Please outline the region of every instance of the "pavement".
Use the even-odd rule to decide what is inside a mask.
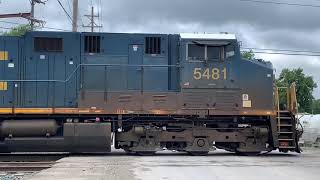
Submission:
[[[96,180],[188,180],[193,180],[197,179],[206,180],[257,180],[255,179],[264,180],[288,180],[318,180],[320,176],[320,151],[307,151],[302,154],[291,153],[287,154],[279,153],[275,152],[255,157],[237,156],[231,153],[219,150],[209,154],[209,156],[189,156],[183,153],[164,152],[159,153],[155,156],[143,157],[139,156],[127,155],[122,152],[118,151],[111,154],[99,156],[73,156],[61,159],[51,168],[40,172],[27,179],[36,180]]]

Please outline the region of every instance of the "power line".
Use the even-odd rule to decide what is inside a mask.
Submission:
[[[65,31],[71,31],[69,30],[59,28],[49,27],[45,26],[42,28],[54,30]]]
[[[265,51],[269,51],[282,52],[286,52],[301,53],[307,53],[316,54],[320,54],[320,51],[315,51],[299,50],[295,50],[283,49],[279,49],[263,48],[254,48],[248,47],[244,47],[240,49],[250,50]]]
[[[23,25],[24,24],[18,23],[13,22],[5,21],[0,20],[0,22],[4,23],[13,24],[19,25]]]
[[[57,0],[57,1],[67,16],[71,22],[71,24],[73,19],[72,18],[66,10],[60,1],[61,0]]]
[[[70,0],[66,0],[67,2],[68,8],[70,13],[72,13],[72,10],[71,5],[69,1]]]
[[[272,1],[256,0],[240,0],[238,1],[247,2],[255,3],[270,4],[282,5],[293,6],[305,7],[320,8],[320,5],[311,4],[307,4],[293,3],[280,2]]]
[[[68,30],[59,28],[44,26],[39,26],[42,28],[55,30],[68,31],[70,30]],[[0,20],[1,23],[4,23],[16,25],[24,25],[26,24],[16,23],[17,22],[4,21]],[[13,28],[1,28],[3,29],[7,29],[11,30]]]
[[[11,28],[4,27],[0,27],[0,29],[6,29],[11,30]]]
[[[307,56],[316,57],[320,57],[320,54],[315,54],[299,53],[289,53],[273,52],[268,52],[256,51],[252,51],[252,53],[257,54],[264,54],[277,55],[281,55],[296,56]]]

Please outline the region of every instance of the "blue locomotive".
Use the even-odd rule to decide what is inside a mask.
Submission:
[[[278,149],[283,152],[292,151],[299,152],[298,142],[299,132],[296,128],[296,102],[294,85],[286,88],[287,100],[285,108],[280,108],[278,88],[274,86],[273,68],[271,63],[263,61],[242,59],[238,42],[235,35],[226,33],[214,34],[149,34],[103,33],[41,32],[29,32],[22,37],[0,36],[0,152],[28,151],[37,152],[42,151],[59,152],[110,152],[112,141],[115,148],[144,155],[151,154],[164,149],[182,151],[197,155],[204,155],[214,148],[219,148],[238,153],[257,153]]]

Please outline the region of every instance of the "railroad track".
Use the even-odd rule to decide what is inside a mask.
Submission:
[[[56,161],[64,157],[70,156],[67,154],[30,154],[0,154],[0,162],[43,162]]]
[[[39,171],[52,167],[55,163],[55,161],[50,161],[52,162],[0,162],[0,171],[5,172],[34,172]]]
[[[64,157],[66,157],[66,155],[61,155],[35,154],[0,154],[0,172],[12,173],[19,172],[35,172],[43,170],[52,167],[56,162],[58,160]]]

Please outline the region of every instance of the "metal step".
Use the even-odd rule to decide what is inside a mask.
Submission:
[[[290,124],[280,124],[280,127],[292,127],[294,125]]]
[[[277,139],[280,141],[294,141],[294,139]]]
[[[287,117],[275,117],[278,119],[282,119],[291,120],[292,118],[293,117],[289,117],[285,116]]]
[[[292,134],[294,132],[278,132],[278,134]]]
[[[295,149],[297,147],[293,146],[280,146],[277,148],[282,149]]]
[[[286,110],[281,110],[277,112],[284,113],[290,113],[290,111]]]

